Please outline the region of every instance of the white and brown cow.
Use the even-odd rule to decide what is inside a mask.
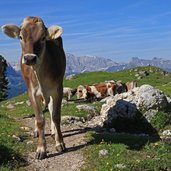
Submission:
[[[130,91],[136,87],[137,87],[137,82],[135,81],[130,81],[126,82],[127,91]]]
[[[116,84],[113,82],[106,82],[104,83],[100,83],[89,86],[90,85],[84,85],[86,86],[81,85],[77,87],[77,99],[87,99],[92,98],[99,99],[103,98],[107,96],[113,96],[115,94],[116,90]]]
[[[35,113],[35,123],[36,131],[38,131],[38,144],[36,152],[36,159],[42,159],[47,156],[45,135],[44,131],[45,127],[45,121],[42,110],[42,100],[47,105],[51,116],[51,134],[55,136],[56,146],[56,150],[60,152],[65,150],[65,144],[64,144],[60,126],[61,114],[60,115],[61,107],[61,103],[63,95],[63,78],[65,71],[66,62],[65,55],[63,48],[61,35],[63,31],[61,27],[57,26],[51,26],[47,29],[40,17],[26,17],[20,27],[14,25],[4,25],[2,28],[3,32],[12,38],[16,38],[20,39],[21,49],[22,47],[22,53],[20,63],[23,76],[28,88],[28,95]]]
[[[66,98],[66,100],[70,100],[72,96],[74,96],[77,90],[78,89],[74,89],[69,87],[64,87],[63,90],[63,98]]]
[[[127,88],[126,84],[124,83],[120,80],[118,81],[116,81],[116,88],[117,86],[116,91],[119,95],[120,94],[128,91]]]

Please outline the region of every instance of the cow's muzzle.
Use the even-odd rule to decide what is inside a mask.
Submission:
[[[33,54],[26,54],[23,56],[22,63],[28,65],[32,65],[36,64],[37,60],[37,55]]]

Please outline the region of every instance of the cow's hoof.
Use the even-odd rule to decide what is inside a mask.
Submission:
[[[67,151],[66,150],[66,148],[64,143],[59,144],[61,145],[56,146],[56,149],[59,153]]]
[[[39,135],[38,131],[34,131],[34,138],[37,138]]]
[[[47,157],[47,153],[45,152],[36,152],[36,157],[35,158],[39,160],[45,159]]]

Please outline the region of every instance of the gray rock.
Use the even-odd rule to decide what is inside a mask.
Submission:
[[[27,144],[33,144],[33,141],[27,141]]]
[[[103,149],[99,151],[99,157],[103,157],[109,154],[108,150],[104,149]]]
[[[157,112],[157,110],[149,109],[151,110],[147,110],[143,115],[147,120],[149,123],[153,117],[154,117]]]
[[[75,107],[79,110],[84,110],[88,112],[92,112],[95,113],[96,112],[95,107],[87,105],[78,105]]]
[[[24,101],[20,101],[22,102],[16,102],[15,105],[20,105],[24,104]]]
[[[100,101],[100,102],[105,103],[107,100],[112,99],[112,96],[109,96],[101,100]]]
[[[85,121],[84,117],[68,116],[62,116],[61,121],[62,124],[77,124],[75,123],[81,124],[79,123],[84,123]]]
[[[167,96],[166,98],[167,98],[168,103],[171,103],[171,98]]]
[[[12,138],[17,142],[21,142],[21,138],[15,135],[12,135]]]
[[[95,116],[99,115],[100,114],[96,111],[95,107],[87,105],[78,105],[75,107],[79,110],[83,110],[87,112],[88,114],[86,118],[86,120],[90,120]]]
[[[157,110],[163,108],[165,108],[168,104],[167,98],[166,97],[163,92],[157,89],[156,89],[149,85],[144,85],[142,86],[141,86],[138,93],[136,97],[137,105],[139,107],[143,108],[145,110],[153,109]]]
[[[107,125],[111,123],[112,123],[113,119],[118,118],[116,117],[121,117],[130,118],[134,117],[136,114],[137,108],[136,110],[136,105],[128,102],[124,100],[118,100],[115,105],[108,110],[108,115],[107,113],[105,124],[107,124]]]
[[[30,130],[31,132],[31,128],[27,127],[19,127],[22,129],[29,132]]]
[[[160,90],[156,89],[150,85],[142,85],[141,87],[137,87],[130,91],[131,92],[126,92],[121,94],[117,94],[113,97],[111,97],[107,99],[105,104],[103,104],[101,110],[100,114],[101,120],[101,125],[107,124],[109,126],[115,118],[119,117],[132,118],[136,115],[137,111],[137,110],[142,109],[142,111],[146,111],[143,114],[148,121],[150,121],[152,117],[154,117],[156,113],[157,113],[159,109],[167,107],[168,103],[167,99],[164,93]]]
[[[9,104],[5,107],[8,109],[12,109],[16,107],[12,104]]]
[[[162,133],[162,134],[167,136],[171,136],[171,130],[169,128],[168,130],[164,130]]]
[[[115,167],[119,169],[123,169],[127,167],[123,164],[116,164]]]

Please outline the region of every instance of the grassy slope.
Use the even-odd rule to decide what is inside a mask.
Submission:
[[[64,80],[64,86],[68,87],[72,87],[74,88],[81,84],[82,85],[88,84],[90,85],[94,83],[97,83],[102,82],[106,80],[121,80],[124,82],[126,82],[130,80],[134,80],[137,81],[138,85],[139,86],[143,84],[149,84],[163,91],[168,95],[171,97],[171,74],[167,74],[163,75],[162,72],[163,71],[162,69],[151,66],[147,66],[149,67],[137,67],[136,69],[132,69],[124,70],[116,72],[111,73],[107,72],[99,72],[83,73],[73,76],[75,77],[71,80]],[[150,74],[148,76],[141,78],[143,79],[137,80],[138,79],[134,76],[140,71],[146,71]]]
[[[149,137],[138,136],[126,134],[112,134],[108,133],[98,134],[93,132],[89,132],[88,136],[91,140],[92,145],[89,146],[83,150],[84,154],[87,159],[84,166],[83,166],[82,170],[87,171],[91,170],[104,171],[116,171],[120,170],[129,171],[148,171],[157,170],[155,171],[171,169],[171,146],[155,138]],[[107,155],[102,156],[98,155],[100,150],[107,150]],[[120,167],[117,165],[120,164]]]
[[[17,121],[10,118],[12,117],[16,117],[18,118],[28,116],[33,114],[33,110],[26,104],[27,98],[26,93],[15,98],[0,103],[1,108],[0,109],[0,152],[3,151],[3,153],[0,153],[0,157],[1,165],[5,165],[2,167],[0,167],[0,170],[5,170],[6,166],[8,171],[9,168],[17,169],[23,165],[26,164],[24,160],[24,155],[28,148],[28,144],[26,147],[25,141],[17,143],[16,142],[14,146],[12,135],[14,134],[19,136],[24,137],[23,140],[27,139],[24,133],[20,128],[19,123],[15,122]],[[158,69],[155,67],[139,67],[136,69],[126,70],[112,73],[100,72],[84,73],[76,75],[73,80],[64,80],[64,86],[72,87],[74,88],[81,84],[91,84],[105,81],[106,80],[121,80],[125,82],[129,80],[135,80],[137,81],[139,86],[143,84],[150,84],[162,90],[171,97],[171,88],[170,84],[171,80],[171,74],[167,74],[165,75],[161,74],[162,70]],[[68,115],[85,116],[88,114],[84,112],[76,110],[75,104],[71,104],[63,107],[62,110],[62,115]],[[142,78],[141,80],[137,80],[136,79],[135,74],[139,71],[143,70],[152,71],[149,76]],[[134,151],[127,151],[127,147],[123,146],[124,151],[127,153],[134,154],[137,154],[137,157],[141,152],[141,155],[147,155],[147,151],[137,151],[137,153],[134,153]],[[102,162],[96,162],[101,160],[95,157],[94,159],[98,161],[94,161],[95,165],[94,170],[98,170],[98,168]],[[120,143],[110,144],[112,146],[108,146],[112,149],[118,147]],[[97,153],[96,148],[98,149],[98,145],[94,145],[89,147]],[[12,109],[7,109],[7,105],[11,104],[15,107]],[[92,160],[90,153],[86,155]],[[24,104],[15,104],[18,102],[24,102]],[[163,146],[164,150],[168,150],[168,146],[166,149],[164,144]],[[94,105],[96,105],[99,111],[99,103]],[[106,162],[112,160],[107,158]],[[114,152],[111,156],[116,155]],[[106,144],[104,144],[104,148],[106,148]],[[165,157],[166,161],[169,157]],[[111,162],[108,166],[109,165],[113,165]],[[103,143],[101,147],[103,149]],[[10,125],[8,127],[5,125]],[[129,154],[127,158],[129,159]],[[129,160],[127,161],[129,164]],[[115,146],[117,147],[112,147]]]

